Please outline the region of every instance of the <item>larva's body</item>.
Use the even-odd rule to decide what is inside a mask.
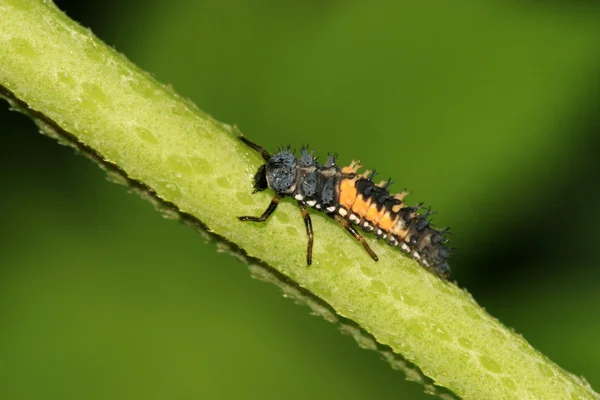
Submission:
[[[261,153],[267,163],[260,167],[254,178],[255,192],[270,188],[276,193],[268,208],[261,217],[238,217],[244,221],[264,222],[275,209],[281,197],[290,196],[297,200],[304,218],[309,239],[307,257],[308,265],[312,263],[312,225],[306,207],[308,206],[323,212],[337,221],[359,241],[376,262],[377,257],[353,226],[357,225],[364,231],[374,233],[377,238],[385,240],[390,245],[398,247],[428,269],[445,278],[449,275],[450,269],[446,260],[450,254],[450,250],[445,245],[444,231],[439,231],[431,227],[427,217],[431,214],[428,210],[424,215],[418,213],[420,206],[406,206],[403,201],[408,192],[392,195],[388,192],[389,181],[377,185],[372,180],[374,173],[358,174],[359,164],[353,161],[350,166],[341,168],[336,165],[336,156],[329,156],[325,165],[320,165],[312,155],[303,147],[300,159],[295,157],[289,149],[280,151],[272,156],[261,147],[240,136],[243,142]]]

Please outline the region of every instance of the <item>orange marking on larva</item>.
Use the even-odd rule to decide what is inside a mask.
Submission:
[[[399,217],[399,216],[396,215],[393,221],[389,212],[386,212],[379,222],[378,227],[381,229],[386,232],[390,232],[395,225]]]
[[[381,210],[377,210],[377,204],[371,204],[371,205],[368,210],[366,215],[366,219],[370,221],[374,226],[378,226],[381,219],[386,211],[385,208],[381,208]]]
[[[402,192],[395,195],[394,194],[394,198],[399,199],[397,200],[403,201],[404,197],[406,197],[411,192],[404,191]]]
[[[392,207],[392,212],[397,213],[401,210],[402,206],[402,204],[397,204],[393,206]]]
[[[367,213],[368,212],[371,200],[365,201],[363,196],[362,195],[358,195],[352,207],[352,211],[356,214],[361,218],[364,218]]]
[[[356,179],[344,179],[341,181],[339,199],[341,205],[348,209],[352,209],[356,199],[357,195],[357,191],[355,187],[355,183]]]
[[[358,161],[353,160],[350,165],[351,166],[343,167],[341,170],[341,172],[346,174],[357,173],[358,169],[362,168]]]

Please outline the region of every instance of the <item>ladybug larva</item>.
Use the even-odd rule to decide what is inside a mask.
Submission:
[[[427,269],[444,278],[449,277],[450,269],[447,260],[452,250],[447,247],[446,230],[438,230],[432,227],[428,218],[432,213],[428,209],[424,214],[420,214],[421,204],[414,206],[406,206],[402,200],[409,193],[405,191],[394,195],[389,193],[390,180],[377,184],[373,183],[374,172],[358,173],[360,166],[355,160],[348,166],[340,168],[336,164],[336,155],[329,155],[325,165],[320,165],[306,147],[302,147],[300,160],[296,157],[289,147],[271,155],[262,147],[241,136],[241,141],[261,154],[266,163],[260,166],[254,177],[254,192],[270,189],[276,192],[269,205],[260,217],[250,216],[241,216],[237,218],[242,221],[265,222],[275,210],[281,198],[291,196],[297,201],[305,223],[308,238],[307,253],[307,264],[312,265],[312,250],[314,237],[308,207],[321,211],[344,227],[364,248],[374,261],[378,261],[378,257],[354,226],[359,226],[364,232],[373,232],[378,239],[383,239],[390,245],[399,248]]]

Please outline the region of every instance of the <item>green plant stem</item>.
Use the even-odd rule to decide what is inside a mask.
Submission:
[[[468,293],[451,283],[442,281],[393,248],[369,238],[369,243],[381,258],[377,264],[341,228],[323,216],[313,215],[315,236],[314,263],[309,269],[305,263],[306,239],[302,220],[294,202],[284,201],[267,224],[240,223],[237,215],[261,215],[269,201],[269,193],[251,194],[251,177],[262,160],[236,139],[236,129],[215,120],[141,70],[62,13],[50,2],[31,0],[0,0],[0,95],[8,99],[13,107],[31,116],[45,133],[73,146],[105,167],[112,176],[154,200],[163,210],[199,226],[250,264],[254,275],[273,281],[299,301],[306,303],[330,320],[337,321],[365,347],[378,349],[395,365],[406,369],[394,353],[417,365],[426,377],[466,399],[590,399],[599,397],[583,380],[565,371],[534,349],[520,336],[505,327],[479,307]]]

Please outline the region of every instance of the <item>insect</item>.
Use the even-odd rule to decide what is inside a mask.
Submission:
[[[398,247],[417,261],[427,269],[446,279],[449,275],[450,268],[446,260],[451,254],[451,249],[446,247],[448,230],[438,230],[432,227],[428,218],[432,214],[429,209],[423,214],[418,213],[423,205],[410,206],[404,205],[403,198],[409,193],[405,190],[399,194],[391,195],[388,190],[392,180],[376,184],[372,181],[376,171],[359,174],[360,165],[355,160],[348,166],[340,168],[336,164],[337,155],[329,155],[325,165],[320,165],[306,147],[302,147],[299,160],[289,147],[271,155],[262,147],[241,136],[240,140],[251,148],[260,153],[265,162],[259,168],[254,177],[254,192],[270,189],[276,192],[269,205],[260,217],[250,216],[241,216],[237,218],[242,221],[265,222],[275,210],[281,198],[290,196],[297,200],[305,225],[308,238],[307,251],[307,264],[312,265],[312,251],[314,238],[311,219],[308,210],[308,206],[321,211],[344,227],[364,248],[374,261],[378,261],[378,257],[354,226],[359,226],[364,232],[373,232],[377,238],[386,240],[389,245]]]

